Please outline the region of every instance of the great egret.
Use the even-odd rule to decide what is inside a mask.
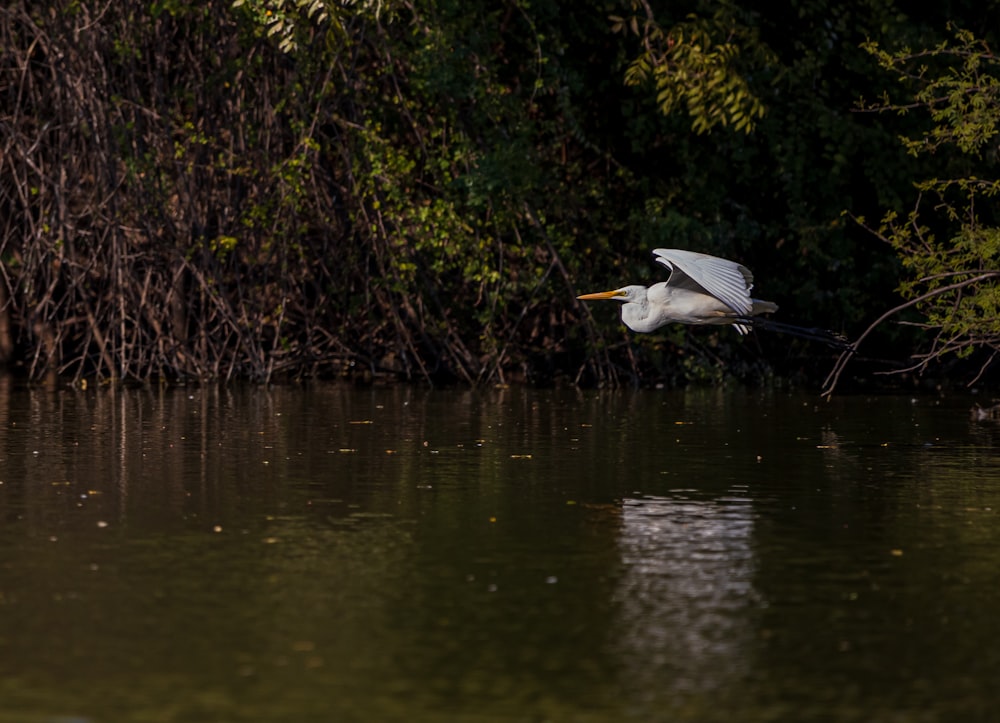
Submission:
[[[609,291],[581,295],[576,298],[583,300],[611,299],[623,302],[622,321],[633,331],[645,333],[651,332],[669,323],[701,324],[732,324],[741,335],[748,332],[754,316],[777,311],[778,307],[775,303],[751,298],[753,275],[748,268],[735,262],[705,254],[677,249],[655,249],[653,253],[657,261],[669,269],[671,273],[667,281],[648,287],[632,285]]]
[[[622,321],[632,330],[643,333],[651,332],[669,323],[731,325],[742,335],[748,333],[752,327],[785,333],[825,343],[838,349],[852,349],[851,345],[840,335],[829,331],[786,324],[756,317],[779,310],[776,303],[751,298],[753,275],[748,268],[739,263],[705,254],[680,249],[654,249],[655,260],[672,271],[668,280],[649,287],[632,285],[609,291],[577,296],[581,300],[611,299],[623,302]]]

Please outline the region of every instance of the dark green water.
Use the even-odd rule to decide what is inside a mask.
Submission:
[[[731,392],[428,392],[410,389],[363,391],[321,387],[309,389],[54,392],[0,390],[0,722],[63,723],[278,721],[816,721],[995,721],[1000,677],[1000,427],[968,421],[969,398],[841,398],[827,404],[812,396]]]

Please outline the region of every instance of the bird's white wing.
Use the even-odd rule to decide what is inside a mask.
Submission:
[[[678,271],[740,315],[751,316],[752,304],[749,292],[752,287],[753,276],[749,269],[735,262],[704,254],[685,250],[660,248],[652,251],[657,261],[672,271],[669,285],[683,285],[683,280],[674,278]]]

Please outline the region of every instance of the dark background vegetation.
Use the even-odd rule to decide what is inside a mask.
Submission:
[[[616,304],[587,308],[573,298],[580,293],[664,279],[649,253],[657,246],[688,248],[739,260],[757,273],[756,295],[780,304],[779,320],[854,334],[898,302],[906,262],[899,244],[851,219],[910,213],[919,194],[916,184],[954,169],[959,152],[908,153],[899,135],[923,133],[933,123],[926,112],[860,112],[859,102],[915,93],[920,78],[902,79],[861,45],[869,39],[890,50],[933,48],[963,27],[989,42],[998,29],[996,3],[790,0],[772,3],[439,0],[341,5],[315,1],[15,0],[0,8],[0,360],[31,376],[135,380],[288,379],[341,376],[475,383],[674,384],[735,378],[819,384],[836,355],[824,346],[761,332],[742,342],[732,330],[673,327],[638,337],[619,325]],[[741,53],[725,67],[766,111],[751,127],[724,121],[707,128],[690,90],[680,89],[683,103],[666,113],[655,81],[625,83],[629,67],[645,48],[643,33],[615,27],[612,17],[653,19],[666,32],[708,21],[716,43],[732,28]],[[884,363],[855,362],[859,375],[906,361],[927,329],[886,325],[866,343],[864,355]],[[985,148],[961,172],[989,173],[995,154]]]

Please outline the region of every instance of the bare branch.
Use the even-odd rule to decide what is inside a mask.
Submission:
[[[832,395],[843,371],[862,343],[870,333],[888,319],[904,310],[911,308],[927,300],[955,290],[975,284],[988,279],[1000,277],[1000,271],[990,271],[966,280],[935,289],[895,307],[889,310],[880,316],[852,343],[850,348],[842,353],[824,382],[822,396],[828,397]]]

